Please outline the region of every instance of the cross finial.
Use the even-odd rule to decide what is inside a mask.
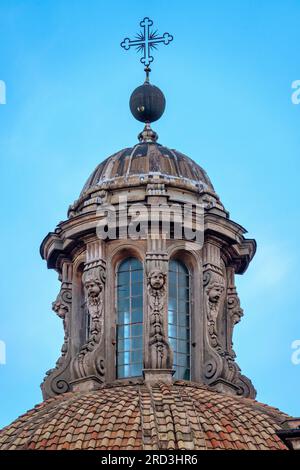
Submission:
[[[122,41],[121,45],[125,50],[129,50],[131,47],[135,47],[138,52],[142,52],[143,56],[141,57],[140,62],[144,64],[147,78],[145,79],[148,81],[150,69],[149,65],[153,62],[154,58],[151,54],[151,50],[156,49],[159,43],[163,43],[167,45],[173,40],[173,36],[166,32],[160,37],[157,31],[150,28],[153,26],[153,22],[150,18],[146,17],[139,23],[142,29],[136,36],[133,40],[126,38]]]

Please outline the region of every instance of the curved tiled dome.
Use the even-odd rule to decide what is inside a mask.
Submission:
[[[126,178],[134,175],[161,174],[167,176],[190,180],[201,184],[214,192],[212,183],[204,170],[190,158],[179,152],[168,148],[156,143],[150,143],[144,142],[138,144],[133,147],[124,149],[111,156],[98,165],[87,181],[82,191],[81,195],[93,187],[105,181],[113,180],[121,177]]]
[[[151,450],[164,449],[235,449],[256,450],[287,449],[276,435],[276,431],[280,429],[280,423],[288,417],[278,410],[249,399],[231,396],[211,390],[207,387],[188,382],[178,381],[172,385],[160,384],[152,387],[151,391],[142,383],[106,386],[95,391],[80,393],[67,393],[43,402],[2,430],[0,437],[0,449],[101,449],[106,450],[121,449]]]

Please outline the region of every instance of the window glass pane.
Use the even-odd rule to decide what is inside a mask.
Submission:
[[[118,297],[118,309],[119,317],[121,323],[126,323],[125,321],[121,321],[122,320],[122,316],[124,316],[124,314],[129,312],[130,308],[130,301],[129,297],[127,298]]]
[[[184,341],[178,340],[177,344],[178,352],[180,353],[184,353],[188,354],[190,349],[190,343],[186,341]]]
[[[141,362],[140,364],[132,364],[130,368],[130,376],[140,376],[142,375],[142,371],[143,367]]]
[[[138,350],[134,350],[132,351],[131,360],[134,363],[141,363],[142,355],[142,349]]]
[[[118,295],[119,295],[118,299],[124,298],[125,297],[129,298],[130,296],[130,294],[129,283],[126,285],[119,285],[118,288]]]
[[[169,337],[176,338],[177,336],[177,325],[169,324],[168,327],[168,333]]]
[[[142,278],[141,271],[139,270],[133,270],[131,274],[131,282],[133,283],[137,283],[137,282],[141,283],[143,279]]]
[[[131,308],[134,309],[138,309],[142,310],[143,306],[143,299],[140,295],[139,297],[132,297],[131,302]],[[140,289],[142,290],[142,286]]]
[[[187,311],[188,307],[186,304],[187,304],[186,300],[184,297],[183,299],[179,298],[178,303],[178,311],[184,314],[185,315]]]
[[[131,288],[131,295],[134,296],[139,296],[141,295],[142,287],[142,283],[132,283]]]
[[[125,351],[127,352],[120,352],[119,355],[119,365],[129,364],[130,360],[130,351]]]
[[[176,324],[177,318],[177,312],[173,310],[170,310],[169,308],[168,315],[168,320],[169,324]]]
[[[185,277],[187,274],[187,270],[184,264],[174,260],[174,263],[176,263],[176,266],[178,274],[183,274]]]
[[[174,352],[174,363],[175,361],[175,352],[177,349],[177,342],[176,338],[169,337],[169,339],[170,345],[172,349]]]
[[[119,311],[119,316],[118,320],[119,324],[123,324],[126,325],[130,323],[130,315],[129,308],[128,310],[124,310],[121,314]]]
[[[188,341],[189,338],[188,331],[186,328],[179,325],[178,324],[177,331],[177,338],[179,339]]]
[[[177,354],[175,351],[173,357],[174,366],[175,368],[178,364],[177,363]],[[173,347],[176,348],[176,343],[174,344],[173,342]]]
[[[169,268],[170,272],[175,272],[176,274],[177,270],[177,261],[175,260],[171,260],[169,264]]]
[[[129,364],[130,362],[130,351],[126,351],[121,353],[121,357],[120,364]]]
[[[177,311],[177,299],[176,297],[172,297],[170,293],[169,298],[169,303],[168,308],[171,310]]]
[[[177,292],[177,286],[175,282],[170,282],[169,280],[169,296],[176,300]]]
[[[136,270],[138,271],[142,271],[141,266],[141,264],[139,260],[135,258],[131,258],[127,259],[129,260],[131,267],[131,269],[136,271]]]
[[[178,289],[178,298],[187,302],[188,302],[189,298],[189,291],[179,280]]]
[[[142,310],[133,310],[132,312],[131,319],[132,323],[136,323],[140,322],[141,323],[143,319],[143,317]]]
[[[182,354],[178,353],[177,356],[177,363],[179,366],[183,366],[186,367],[189,363],[189,356],[185,355],[187,354]]]
[[[120,274],[120,273],[125,272],[127,273],[130,269],[131,264],[132,262],[132,258],[127,258],[127,259],[123,261],[119,267],[119,276]]]
[[[139,337],[132,337],[131,340],[131,348],[132,350],[137,349],[142,349],[143,341],[142,336],[137,336]]]
[[[127,270],[123,272],[119,272],[117,282],[118,280],[118,285],[121,286],[126,286],[127,284],[128,276],[128,272]]]
[[[132,324],[131,327],[131,336],[142,336],[142,324]]]
[[[117,369],[117,374],[119,378],[123,378],[125,375],[124,366],[118,366]]]
[[[168,313],[168,333],[171,345],[174,355],[174,361],[175,377],[181,379],[190,380],[190,331],[189,327],[190,319],[190,282],[189,273],[184,264],[177,260],[171,260],[169,264],[169,290]]]
[[[116,299],[117,321],[117,377],[121,378],[142,375],[143,363],[143,267],[139,260],[132,258],[128,258],[120,264],[116,277]]]
[[[118,326],[118,339],[124,338],[128,338],[130,335],[130,325],[120,326],[122,325]]]
[[[190,378],[190,369],[178,366],[176,370],[177,375],[175,376],[179,379],[185,380],[189,380]]]

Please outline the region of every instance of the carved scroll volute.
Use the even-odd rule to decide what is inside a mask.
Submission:
[[[61,350],[61,355],[54,368],[46,372],[46,376],[42,385],[41,385],[43,396],[45,399],[51,396],[67,392],[69,389],[69,383],[70,373],[69,369],[70,359],[69,345],[70,339],[70,328],[72,305],[72,280],[73,268],[72,263],[65,261],[62,266],[61,281],[61,289],[56,299],[52,304],[52,310],[63,320],[64,334],[64,341]]]
[[[240,320],[243,315],[243,310],[240,306],[240,300],[236,289],[234,275],[235,277],[235,272],[233,267],[227,267],[227,282],[228,286],[227,291],[227,344],[228,354],[234,359],[236,355],[233,349],[233,344],[232,340],[234,327]]]
[[[223,374],[226,380],[229,381],[235,385],[237,389],[237,394],[247,397],[255,398],[256,392],[252,383],[248,378],[241,374],[241,370],[235,360],[236,355],[233,349],[232,339],[234,326],[238,323],[243,315],[243,311],[240,306],[240,302],[235,285],[235,272],[233,267],[227,267],[227,288],[226,311],[227,327],[226,331],[227,335],[227,349],[225,355],[224,371]]]
[[[220,390],[248,397],[255,397],[255,390],[250,380],[241,374],[240,369],[234,360],[235,354],[232,348],[232,335],[234,326],[240,319],[243,313],[236,290],[234,283],[234,268],[228,267],[226,270],[221,258],[220,248],[212,243],[208,243],[204,246],[203,253],[204,258],[203,263],[204,268],[203,277],[205,321],[205,361],[204,372],[205,378],[210,385],[216,387]]]
[[[168,256],[165,247],[165,240],[161,238],[148,239],[148,249],[146,261],[146,307],[145,323],[144,368],[148,370],[171,370],[173,363],[173,354],[168,340],[167,327],[168,297],[168,285],[167,281],[168,263]]]
[[[221,267],[220,247],[210,243],[205,243],[203,251],[204,258],[203,261],[204,272],[203,270],[203,286],[204,308],[204,321],[205,341],[206,345],[205,350],[205,356],[204,373],[205,377],[209,382],[216,379],[222,374],[223,364],[222,356],[223,350],[221,338],[221,333],[219,330],[220,318],[223,312],[225,296],[225,281]]]
[[[87,260],[84,269],[82,280],[84,290],[85,302],[89,319],[89,328],[87,341],[81,348],[79,352],[73,360],[72,366],[73,374],[75,379],[83,378],[91,376],[97,377],[99,380],[104,381],[105,370],[104,351],[104,313],[106,270],[106,264],[102,257],[102,242],[99,241],[88,244],[87,248]]]
[[[61,351],[62,355],[57,362],[58,365],[62,362],[63,358],[67,353],[68,351],[70,332],[70,317],[71,313],[72,293],[71,287],[67,286],[66,283],[63,283],[61,290],[52,306],[53,311],[63,320],[64,334],[64,342]]]

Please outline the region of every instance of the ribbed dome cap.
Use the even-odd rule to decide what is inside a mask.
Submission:
[[[98,165],[87,181],[82,191],[81,195],[93,187],[105,181],[111,180],[122,177],[126,180],[126,178],[135,175],[147,175],[152,173],[189,180],[198,183],[207,189],[214,191],[212,183],[204,170],[190,158],[176,150],[172,150],[157,143],[152,143],[143,142],[132,147],[124,149],[111,156]]]

